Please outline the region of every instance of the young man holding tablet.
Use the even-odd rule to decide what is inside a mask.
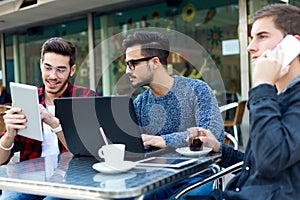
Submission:
[[[43,122],[44,140],[42,143],[38,141],[17,135],[17,130],[27,128],[24,124],[26,121],[26,116],[18,114],[22,110],[19,108],[11,108],[4,117],[7,131],[3,133],[0,141],[1,143],[0,153],[0,163],[3,164],[9,161],[14,152],[20,151],[20,161],[36,158],[42,156],[67,151],[63,135],[60,124],[59,119],[54,116],[54,98],[77,96],[93,96],[97,95],[95,92],[80,86],[75,86],[69,83],[69,78],[74,75],[76,68],[75,62],[76,56],[76,51],[72,43],[61,38],[51,38],[42,45],[40,65],[44,87],[38,89],[39,103],[43,105],[40,110],[42,122]]]
[[[54,116],[55,107],[53,102],[54,98],[80,96],[98,96],[95,92],[80,86],[75,86],[70,83],[69,80],[74,74],[76,70],[75,60],[76,58],[76,50],[72,43],[62,38],[51,38],[44,43],[41,50],[41,56],[40,67],[42,75],[43,87],[38,89],[40,108],[41,119],[43,123],[43,142],[42,142],[18,135],[17,131],[21,129],[25,129],[26,116],[20,114],[21,108],[12,107],[3,118],[6,125],[6,131],[2,133],[0,141],[0,164],[8,163],[14,153],[20,151],[20,161],[66,152],[67,148],[64,138],[63,132],[61,128],[59,119]],[[14,193],[14,199],[21,199],[27,194]],[[8,199],[13,199],[11,195]]]

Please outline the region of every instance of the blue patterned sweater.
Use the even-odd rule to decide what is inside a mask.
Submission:
[[[188,133],[186,128],[195,127],[202,127],[211,130],[219,141],[223,141],[224,137],[224,130],[223,121],[216,98],[211,89],[206,83],[200,80],[187,78],[180,76],[174,76],[174,83],[170,91],[164,96],[154,96],[149,88],[139,95],[134,101],[134,105],[138,123],[141,128],[143,133],[162,136],[165,140],[167,146],[171,146],[176,148],[187,146],[186,139]]]

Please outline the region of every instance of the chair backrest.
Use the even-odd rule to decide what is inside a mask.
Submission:
[[[226,145],[233,145],[233,148],[236,150],[238,150],[238,143],[237,141],[230,133],[224,132],[224,137],[225,135],[224,142]]]
[[[240,101],[231,103],[224,105],[220,107],[219,108],[219,109],[221,113],[231,109],[236,108],[235,112],[234,116],[235,115],[233,120],[231,120],[235,123],[233,124],[239,125],[243,122],[242,121],[246,105],[247,100],[242,100]]]
[[[230,103],[219,107],[220,112],[223,112],[236,107],[238,106],[238,102],[232,102],[234,103]]]
[[[241,100],[243,101],[238,101],[238,105],[237,105],[235,114],[234,121],[236,125],[240,125],[242,122],[243,117],[246,105],[247,100],[246,102],[246,100]]]
[[[0,133],[4,131],[5,131],[6,128],[5,125],[3,117],[5,115],[5,111],[6,111],[10,108],[9,103],[7,106],[6,104],[4,105],[0,104]]]

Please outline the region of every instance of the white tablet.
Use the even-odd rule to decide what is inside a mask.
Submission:
[[[153,157],[149,158],[139,161],[136,162],[138,166],[147,166],[160,167],[164,167],[179,168],[193,163],[197,161],[198,159],[187,158],[163,157]]]
[[[18,130],[17,134],[33,139],[41,141],[43,141],[41,122],[38,95],[36,86],[29,85],[11,82],[10,81],[10,86],[12,101],[12,106],[22,108],[22,113],[26,116],[27,120],[26,124],[27,128],[22,130]]]

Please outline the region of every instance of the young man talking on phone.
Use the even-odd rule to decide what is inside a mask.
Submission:
[[[287,34],[291,35],[300,42],[300,8],[291,5],[281,4],[267,5],[253,14],[252,18],[253,24],[251,32],[252,40],[248,46],[248,50],[251,54],[253,69],[253,87],[249,92],[248,108],[250,113],[250,125],[249,140],[244,154],[218,142],[210,131],[199,128],[193,128],[189,130],[192,136],[199,134],[205,146],[214,146],[213,151],[222,152],[222,167],[227,167],[239,161],[243,160],[244,162],[241,173],[237,174],[227,185],[225,191],[218,190],[214,190],[211,199],[300,199],[300,193],[298,192],[300,187],[300,133],[300,62],[300,58],[299,54],[291,61],[287,67],[282,70],[282,65],[284,58],[283,51],[279,44]],[[271,51],[278,46],[278,52],[276,56]]]

